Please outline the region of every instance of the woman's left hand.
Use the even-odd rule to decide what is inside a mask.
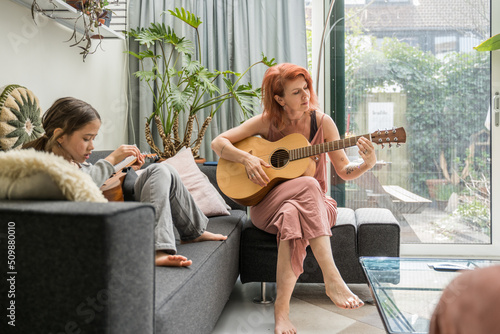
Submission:
[[[371,141],[364,137],[360,137],[357,143],[359,150],[358,152],[361,157],[370,169],[374,167],[376,163],[377,160],[375,152],[374,146]]]

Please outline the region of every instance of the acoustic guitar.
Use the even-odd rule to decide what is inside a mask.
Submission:
[[[126,169],[134,164],[138,159],[134,156],[129,156],[119,163],[114,166],[115,172],[100,188],[100,189],[104,196],[108,201],[124,201],[124,196],[122,186],[124,179],[126,175]],[[144,158],[150,158],[157,162],[158,156],[155,154],[144,154]]]
[[[394,142],[398,146],[406,141],[406,133],[403,127],[380,131],[359,136],[313,145],[301,134],[290,134],[275,142],[268,141],[259,137],[250,137],[238,142],[234,146],[266,161],[272,167],[263,169],[271,181],[264,188],[254,183],[249,179],[244,165],[221,158],[219,160],[216,174],[218,185],[222,192],[239,204],[248,206],[255,205],[275,186],[281,182],[305,175],[314,175],[315,165],[314,163],[312,172],[310,164],[313,160],[308,158],[319,154],[354,146],[360,137],[364,137],[377,144],[387,144],[391,146]]]

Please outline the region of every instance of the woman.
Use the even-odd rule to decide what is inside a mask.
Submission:
[[[269,233],[277,234],[278,246],[277,281],[277,294],[275,304],[275,334],[296,333],[296,329],[289,319],[289,303],[297,279],[303,271],[303,261],[306,255],[306,247],[310,245],[323,273],[326,293],[337,306],[343,308],[357,308],[363,305],[362,301],[352,293],[342,279],[334,263],[330,242],[331,228],[335,223],[337,215],[336,201],[326,195],[326,153],[310,159],[316,166],[314,177],[304,176],[281,183],[270,191],[263,200],[249,210],[255,226]],[[331,118],[318,110],[318,102],[312,86],[312,79],[307,70],[296,65],[286,63],[270,67],[266,72],[262,84],[264,112],[250,119],[239,126],[229,130],[215,138],[212,143],[212,148],[221,158],[244,164],[249,179],[260,186],[265,186],[270,181],[265,171],[270,166],[266,161],[236,148],[233,144],[250,136],[259,135],[266,140],[275,141],[293,133],[299,133],[305,136],[312,145],[341,139],[338,130]],[[374,166],[376,161],[373,144],[362,136],[357,143],[363,164],[351,164],[343,150],[331,151],[328,155],[338,175],[345,180],[357,178]]]
[[[183,184],[176,170],[167,164],[152,164],[136,180],[134,186],[135,196],[138,201],[152,203],[155,209],[156,220],[155,225],[155,264],[161,266],[190,266],[193,262],[182,255],[176,255],[176,242],[173,228],[176,227],[183,243],[211,240],[226,240],[226,236],[205,231],[208,219],[196,205],[193,199]],[[94,148],[93,142],[98,133],[101,123],[100,116],[94,108],[86,102],[73,98],[68,97],[59,99],[47,110],[42,119],[42,123],[45,133],[42,137],[24,145],[23,148],[33,148],[37,150],[51,152],[64,158],[91,176],[99,188],[114,172],[113,166],[129,156],[135,156],[137,160],[137,167],[143,166],[144,158],[136,146],[130,145],[122,145],[104,159],[98,160],[95,165],[85,163]]]

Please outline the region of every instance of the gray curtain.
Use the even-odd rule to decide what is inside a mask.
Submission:
[[[242,72],[255,62],[260,60],[263,52],[269,59],[275,58],[278,63],[289,62],[307,67],[307,50],[304,0],[129,0],[129,28],[148,27],[152,22],[165,24],[173,28],[178,36],[184,36],[194,42],[195,38],[194,30],[168,13],[161,15],[165,11],[182,7],[201,18],[202,22],[199,29],[201,41],[202,56],[202,64],[210,70],[231,70],[235,72]],[[133,75],[139,68],[138,60],[130,56],[129,113],[129,142],[137,144],[141,150],[148,150],[149,146],[145,140],[144,127],[146,117],[153,111],[153,98],[149,89],[144,83],[138,81]],[[217,158],[210,148],[210,142],[219,134],[238,125],[244,120],[241,110],[237,104],[229,99],[216,114],[204,137],[204,141],[200,150],[200,155],[209,161]],[[246,75],[242,82],[251,82],[254,87],[260,87],[267,66],[259,64]],[[139,52],[137,42],[129,41],[131,51]],[[207,109],[198,118],[202,123],[209,113]],[[262,110],[255,110],[253,114],[258,114]],[[222,80],[218,87],[224,87]],[[193,133],[194,139],[198,133]],[[184,123],[182,117],[180,125]]]

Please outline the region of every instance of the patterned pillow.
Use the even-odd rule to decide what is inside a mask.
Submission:
[[[38,138],[44,133],[41,122],[41,118],[42,114],[38,98],[29,90],[24,87],[17,85],[9,85],[0,89],[1,93],[0,98],[0,151],[5,151],[16,148],[20,148],[23,144]]]

